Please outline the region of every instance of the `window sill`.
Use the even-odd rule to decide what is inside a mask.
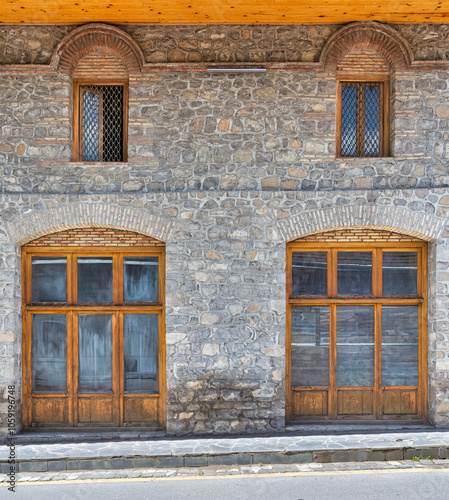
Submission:
[[[128,165],[128,161],[114,162],[98,162],[78,161],[73,161],[69,162],[69,165],[89,166],[91,165],[98,166],[119,165]]]

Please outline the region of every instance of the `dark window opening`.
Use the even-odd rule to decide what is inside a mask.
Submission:
[[[124,112],[123,85],[81,85],[80,90],[80,156],[82,161],[95,161],[110,162],[123,161],[123,130],[124,126],[123,119]]]
[[[340,156],[347,157],[375,157],[386,156],[387,130],[384,121],[385,82],[366,82],[350,81],[341,83],[340,138]]]

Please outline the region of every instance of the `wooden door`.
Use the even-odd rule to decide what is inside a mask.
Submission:
[[[426,245],[420,242],[399,244],[386,242],[365,244],[339,243],[297,243],[288,246],[287,308],[288,312],[287,347],[287,406],[288,420],[393,420],[398,419],[426,421],[426,266]]]
[[[165,417],[165,370],[164,309],[160,297],[164,297],[164,268],[163,249],[151,251],[133,248],[102,251],[95,249],[53,249],[50,255],[48,249],[23,249],[24,288],[24,426],[100,427],[139,426],[163,427]]]

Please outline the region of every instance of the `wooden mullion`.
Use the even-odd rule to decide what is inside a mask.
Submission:
[[[74,162],[78,162],[82,157],[80,150],[80,126],[81,128],[80,120],[81,112],[80,93],[79,83],[75,80],[73,83],[73,102],[72,113],[73,117],[72,136],[73,155],[72,157]]]
[[[119,313],[117,312],[111,315],[112,331],[112,339],[111,337],[112,345],[111,347],[112,351],[112,371],[111,376],[112,380],[113,418],[113,422],[116,427],[120,426],[121,418],[120,408],[121,404],[121,394],[120,388],[121,384],[120,379],[120,350],[119,327]]]
[[[374,415],[376,419],[382,419],[382,397],[381,374],[381,356],[382,334],[381,321],[382,307],[381,303],[374,306],[375,310],[375,321],[374,325],[375,329],[375,340],[374,379],[374,393],[373,397],[374,409]]]
[[[377,298],[383,297],[382,296],[382,251],[379,247],[372,252],[373,258],[373,296]]]
[[[121,310],[118,314],[118,364],[119,368],[118,381],[118,387],[119,395],[118,393],[119,415],[119,421],[118,425],[123,427],[124,417],[124,314]]]
[[[356,156],[361,157],[365,156],[364,146],[365,126],[365,97],[364,93],[365,87],[362,83],[356,84],[357,92],[357,109],[356,114],[357,144],[356,150],[357,152]]]
[[[330,419],[335,419],[337,416],[337,383],[336,379],[337,353],[337,335],[336,331],[337,319],[337,308],[335,304],[329,305],[330,311],[330,321],[329,344],[329,384],[328,407],[328,415]]]
[[[74,357],[74,340],[73,317],[73,312],[71,311],[66,315],[67,321],[67,383],[68,405],[68,425],[72,427],[75,425],[75,402],[76,398],[75,385],[75,378],[73,362],[72,361]]]
[[[420,305],[419,324],[419,356],[418,401],[420,414],[425,421],[427,421],[428,415],[428,367],[428,318],[427,301],[428,263],[427,248],[425,245],[420,253],[418,276],[418,282],[424,302]]]
[[[292,400],[293,396],[291,384],[291,340],[292,336],[291,327],[291,321],[292,307],[289,301],[289,297],[292,292],[292,248],[288,246],[286,254],[286,267],[287,271],[286,282],[286,302],[287,306],[286,324],[286,343],[285,372],[286,407],[286,420],[287,422],[293,417],[293,409]]]
[[[80,316],[76,313],[72,313],[72,324],[73,346],[72,364],[73,370],[72,388],[73,408],[73,425],[77,426],[79,420],[78,415],[79,403],[78,405],[79,397],[78,393],[79,391],[79,326],[78,321]]]

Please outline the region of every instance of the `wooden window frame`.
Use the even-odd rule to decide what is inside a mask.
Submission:
[[[337,86],[336,91],[336,157],[349,159],[358,158],[378,158],[390,156],[390,77],[385,75],[338,75],[336,79]],[[380,117],[379,152],[379,156],[344,156],[341,154],[342,146],[342,89],[344,82],[377,83],[381,83],[380,109],[381,119]]]
[[[81,155],[81,142],[82,138],[81,129],[81,122],[80,87],[88,85],[101,86],[123,86],[123,124],[122,145],[123,157],[121,162],[128,162],[128,129],[129,89],[128,80],[122,79],[111,80],[93,79],[73,79],[73,86],[73,159],[74,162],[83,162]],[[114,162],[95,162],[94,163],[112,163]],[[91,161],[85,163],[92,163]]]
[[[338,400],[336,377],[336,305],[372,305],[375,310],[375,380],[373,389],[373,414],[361,419],[380,421],[406,420],[423,422],[427,421],[427,307],[427,244],[423,242],[377,242],[363,243],[335,242],[323,243],[298,241],[287,244],[287,283],[286,292],[287,314],[286,353],[286,422],[331,420],[346,421],[356,420],[360,422],[359,417],[343,416],[338,414],[337,404]],[[419,305],[419,347],[418,386],[391,387],[381,386],[381,335],[380,312],[382,305]],[[292,307],[300,305],[329,306],[330,319],[329,372],[329,385],[325,387],[292,387],[291,381],[292,375],[291,347],[292,337]],[[373,296],[337,296],[337,255],[338,251],[373,251]],[[382,251],[395,251],[399,252],[414,251],[418,252],[418,279],[416,296],[382,296]],[[292,296],[292,262],[293,252],[327,252],[327,296]],[[386,391],[402,391],[416,391],[416,415],[393,415],[389,418],[383,414],[382,398]],[[302,415],[296,410],[303,402],[314,404],[313,397],[321,398],[323,414]],[[368,390],[362,386],[352,388],[337,388],[341,390]]]
[[[22,247],[22,277],[23,293],[22,297],[23,327],[22,347],[23,351],[23,424],[25,429],[31,426],[48,427],[139,427],[164,428],[166,417],[166,367],[165,318],[165,248],[133,247]],[[98,394],[78,394],[78,362],[77,319],[80,314],[110,314],[112,318],[112,338],[113,360],[111,405],[114,412],[112,421],[104,423],[79,423],[77,406],[81,399],[86,400],[98,398]],[[31,324],[33,314],[65,314],[67,318],[67,393],[32,393],[32,347]],[[123,318],[124,314],[157,314],[159,319],[158,360],[159,391],[155,394],[124,393],[124,333]],[[76,304],[77,256],[113,257],[113,304]],[[67,303],[32,303],[31,298],[32,283],[31,262],[33,256],[67,257]],[[124,303],[124,270],[123,261],[124,257],[159,257],[159,303]],[[125,422],[125,407],[133,404],[131,400],[138,406],[149,408],[155,416],[154,421]],[[61,422],[36,422],[34,414],[52,411],[59,412]]]

